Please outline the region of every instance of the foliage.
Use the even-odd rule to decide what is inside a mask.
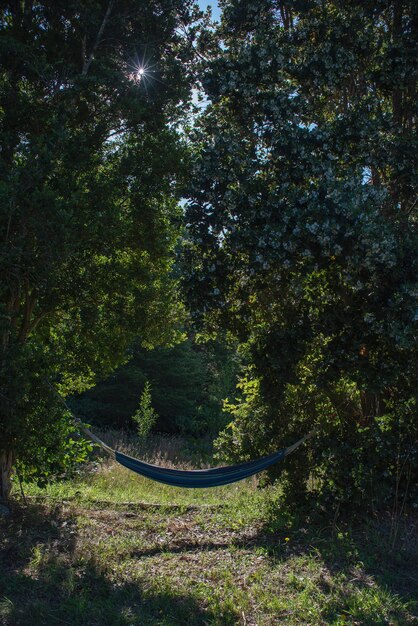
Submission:
[[[190,61],[194,52],[180,31],[192,21],[189,1],[134,2],[29,2],[4,2],[0,11],[0,127],[1,131],[0,182],[1,267],[0,312],[1,351],[0,426],[3,448],[13,448],[30,475],[50,456],[61,453],[56,446],[69,432],[70,422],[64,414],[54,421],[57,410],[45,411],[52,401],[43,380],[52,379],[64,396],[86,389],[125,360],[125,350],[135,336],[146,346],[172,343],[179,336],[176,330],[183,315],[171,261],[178,236],[180,211],[177,203],[185,170],[185,150],[177,127],[190,92]],[[134,76],[141,63],[150,69],[147,77],[140,80]],[[37,407],[26,400],[39,398]],[[56,430],[54,443],[49,434]]]
[[[152,350],[146,350],[135,344],[130,349],[130,361],[117,370],[90,390],[78,397],[70,400],[75,412],[98,425],[115,426],[128,428],[131,416],[135,409],[139,391],[144,385],[147,379],[151,382],[153,391],[153,403],[159,417],[155,429],[164,432],[178,432],[190,435],[215,434],[226,424],[226,419],[222,412],[222,400],[234,389],[237,369],[237,358],[234,350],[219,342],[210,342],[201,345],[189,339],[170,347],[158,347]]]
[[[132,417],[137,426],[137,431],[140,438],[145,439],[150,433],[158,417],[158,415],[152,405],[151,384],[146,380],[141,396],[139,406],[137,410]]]
[[[2,431],[2,446],[7,443],[7,435],[12,432],[11,448],[16,456],[16,464],[21,478],[33,481],[40,485],[65,473],[70,476],[80,462],[85,461],[92,448],[91,444],[80,436],[69,411],[65,410],[57,395],[52,392],[47,380],[41,374],[50,371],[49,357],[43,353],[43,347],[33,341],[13,346],[9,353],[9,367],[2,381],[8,392],[15,400],[7,416],[8,422]],[[48,428],[44,428],[47,421]]]
[[[418,420],[416,407],[418,258],[417,208],[414,193],[417,184],[416,93],[417,62],[412,52],[416,35],[416,7],[410,0],[383,0],[379,2],[288,2],[227,0],[218,34],[219,54],[201,65],[201,78],[210,102],[194,131],[195,151],[188,212],[189,238],[185,254],[189,298],[196,322],[211,332],[227,327],[241,340],[248,365],[243,382],[243,398],[229,407],[235,420],[221,439],[226,454],[245,458],[291,442],[315,426],[316,434],[310,446],[287,461],[288,492],[291,497],[306,498],[308,489],[338,504],[387,505],[389,496],[403,502],[400,491],[414,498],[412,486],[417,483],[416,445]]]

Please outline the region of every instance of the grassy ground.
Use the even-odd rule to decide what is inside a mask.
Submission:
[[[133,625],[222,625],[264,626],[276,624],[319,626],[323,624],[346,625],[418,624],[418,553],[414,537],[416,530],[411,520],[405,521],[396,548],[391,548],[389,537],[390,520],[381,519],[358,527],[297,525],[283,515],[271,522],[271,512],[277,497],[275,489],[257,490],[253,481],[218,489],[196,491],[164,487],[141,478],[114,464],[91,466],[89,471],[72,481],[53,485],[46,491],[25,487],[30,496],[27,507],[16,497],[13,516],[0,521],[0,624],[41,626],[67,624],[78,626]],[[186,466],[180,451],[182,443],[171,439],[169,444],[155,441],[149,457],[156,461]],[[125,440],[118,447],[136,453]]]

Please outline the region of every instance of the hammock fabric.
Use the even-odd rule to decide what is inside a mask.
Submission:
[[[121,465],[138,474],[158,482],[173,486],[185,488],[203,488],[214,487],[234,483],[256,474],[266,469],[275,463],[283,459],[294,451],[307,439],[311,436],[312,431],[292,445],[276,452],[253,461],[246,462],[230,466],[200,470],[179,470],[161,467],[131,457],[111,448],[84,426],[80,419],[76,418],[56,389],[48,381],[48,384],[68,411],[72,414],[77,427],[102,448]]]
[[[266,469],[273,464],[283,459],[297,448],[309,437],[310,433],[291,446],[255,460],[230,466],[200,470],[178,470],[157,466],[134,458],[112,449],[87,429],[82,423],[78,422],[79,428],[106,451],[121,465],[138,474],[158,482],[173,486],[185,488],[205,488],[229,484],[249,477]]]

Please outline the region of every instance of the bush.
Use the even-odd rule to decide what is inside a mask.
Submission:
[[[334,514],[337,510],[353,513],[371,512],[384,509],[400,515],[408,507],[415,507],[418,500],[418,451],[416,445],[418,434],[416,398],[403,402],[394,397],[386,402],[387,411],[383,415],[375,416],[366,424],[353,419],[349,412],[336,408],[327,395],[311,385],[287,385],[282,402],[273,408],[262,397],[260,380],[246,376],[239,384],[240,397],[235,402],[225,401],[225,409],[233,418],[216,442],[218,457],[230,461],[247,460],[289,445],[313,429],[312,437],[282,463],[272,467],[262,484],[280,478],[284,502],[294,509],[305,506]],[[357,392],[354,385],[342,379],[333,394],[347,403],[348,398],[355,399]]]

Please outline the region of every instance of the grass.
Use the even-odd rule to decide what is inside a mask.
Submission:
[[[104,463],[96,462],[91,465],[88,472],[83,473],[71,481],[51,483],[46,489],[40,489],[33,485],[24,486],[28,495],[61,499],[78,499],[86,504],[104,500],[113,503],[127,502],[164,505],[169,506],[173,505],[189,507],[199,505],[220,506],[232,500],[241,501],[255,491],[256,479],[250,480],[242,484],[208,489],[182,489],[170,487],[160,483],[154,483],[129,471],[113,461]],[[178,437],[151,437],[143,444],[126,433],[109,430],[102,433],[94,431],[112,447],[125,453],[159,465],[189,469],[208,466],[211,460],[206,442],[191,444]],[[189,462],[192,458],[194,463]]]
[[[240,625],[244,626],[293,625],[417,625],[418,560],[412,520],[405,520],[403,539],[396,551],[389,551],[389,524],[383,519],[356,527],[297,525],[279,512],[273,524],[270,517],[278,495],[276,489],[256,490],[254,481],[213,490],[183,490],[161,486],[136,476],[110,462],[93,466],[73,481],[53,484],[46,491],[25,487],[31,497],[27,508],[16,496],[13,516],[0,521],[0,624],[7,625],[145,626]],[[156,441],[149,452],[149,460],[186,465],[181,456],[181,442]],[[138,452],[128,440],[118,446],[131,453]]]

